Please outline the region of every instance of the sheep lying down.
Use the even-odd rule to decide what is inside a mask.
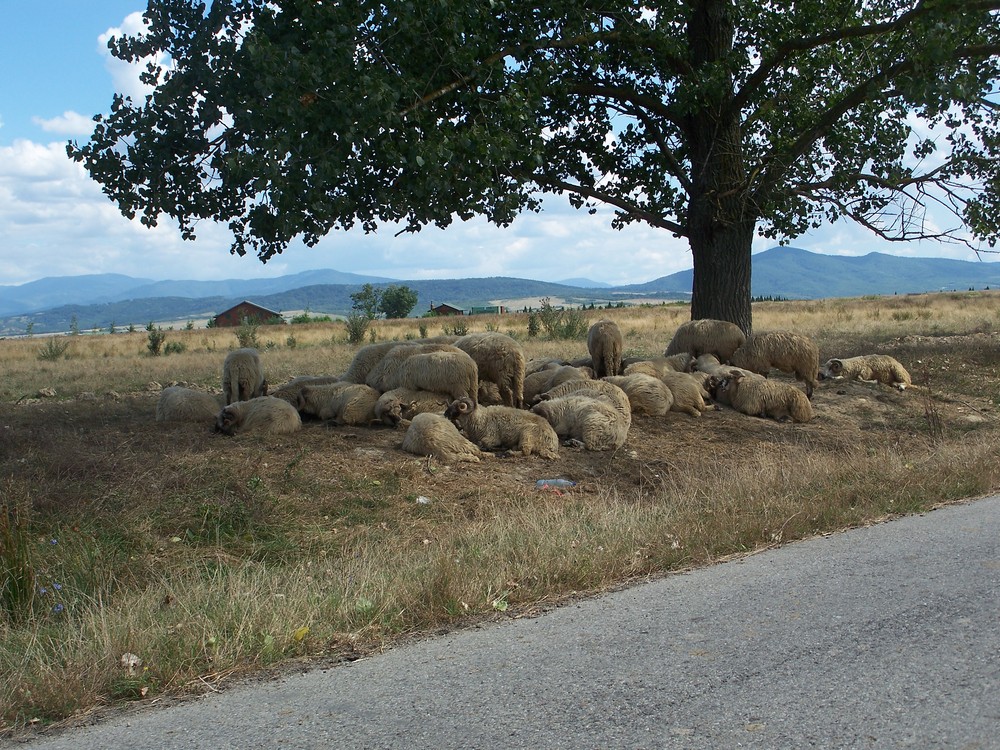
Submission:
[[[848,358],[831,358],[819,369],[819,379],[854,379],[869,382],[877,382],[892,386],[902,391],[911,384],[911,378],[904,366],[896,359],[888,355],[872,354]]]

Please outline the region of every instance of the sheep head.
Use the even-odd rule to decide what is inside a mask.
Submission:
[[[475,410],[476,406],[475,402],[470,397],[462,397],[450,403],[445,412],[445,417],[451,421],[456,423],[463,418],[468,416]]]
[[[239,425],[239,421],[236,410],[229,405],[221,410],[216,420],[215,428],[215,432],[220,432],[229,436],[234,436]]]

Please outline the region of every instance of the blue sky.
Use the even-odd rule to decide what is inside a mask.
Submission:
[[[255,258],[229,255],[230,238],[224,226],[201,225],[197,242],[184,242],[175,228],[165,223],[152,231],[123,218],[79,166],[65,156],[66,140],[86,141],[94,114],[108,110],[114,91],[141,95],[137,70],[111,58],[103,42],[110,34],[137,30],[144,0],[0,0],[0,285],[18,284],[44,277],[114,272],[150,279],[210,279],[271,277],[320,267],[404,279],[504,276],[549,280],[582,277],[614,284],[639,283],[692,267],[687,244],[664,231],[642,226],[611,230],[609,210],[592,216],[574,210],[558,196],[548,200],[541,214],[525,214],[510,227],[500,230],[481,221],[458,222],[446,230],[428,228],[418,234],[396,237],[391,226],[370,237],[358,231],[331,234],[315,248],[293,247],[265,265]],[[837,224],[798,239],[792,244],[815,252],[858,256],[872,251],[976,260],[975,253],[963,246],[928,243],[902,245],[883,242],[850,224]],[[768,249],[774,242],[758,238],[753,251]]]

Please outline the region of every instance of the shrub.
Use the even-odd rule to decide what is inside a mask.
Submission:
[[[151,321],[146,328],[148,341],[147,348],[152,356],[159,356],[161,353],[161,349],[166,339],[166,335],[160,327],[155,327]]]
[[[186,345],[182,342],[173,341],[168,343],[167,343],[163,351],[165,355],[174,354],[180,354],[186,350]]]
[[[462,336],[467,335],[469,331],[467,323],[463,320],[459,319],[452,326],[444,325],[442,330],[445,335],[451,335]]]
[[[63,357],[66,353],[69,347],[69,341],[59,340],[54,338],[47,339],[46,345],[39,350],[38,359],[44,361],[55,361]]]
[[[242,318],[240,325],[234,330],[241,348],[260,348],[260,343],[257,334],[259,324],[255,319],[247,318]]]
[[[369,327],[371,320],[368,316],[357,312],[353,312],[344,319],[349,343],[356,344],[363,342]]]

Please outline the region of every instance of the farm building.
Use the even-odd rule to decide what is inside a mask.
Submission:
[[[441,303],[437,305],[431,303],[430,307],[430,311],[440,316],[452,316],[465,314],[463,310],[452,306],[445,303]]]
[[[274,311],[245,300],[238,304],[220,313],[213,318],[213,325],[217,327],[232,327],[241,325],[245,321],[260,324],[278,322],[285,323],[280,312]]]

